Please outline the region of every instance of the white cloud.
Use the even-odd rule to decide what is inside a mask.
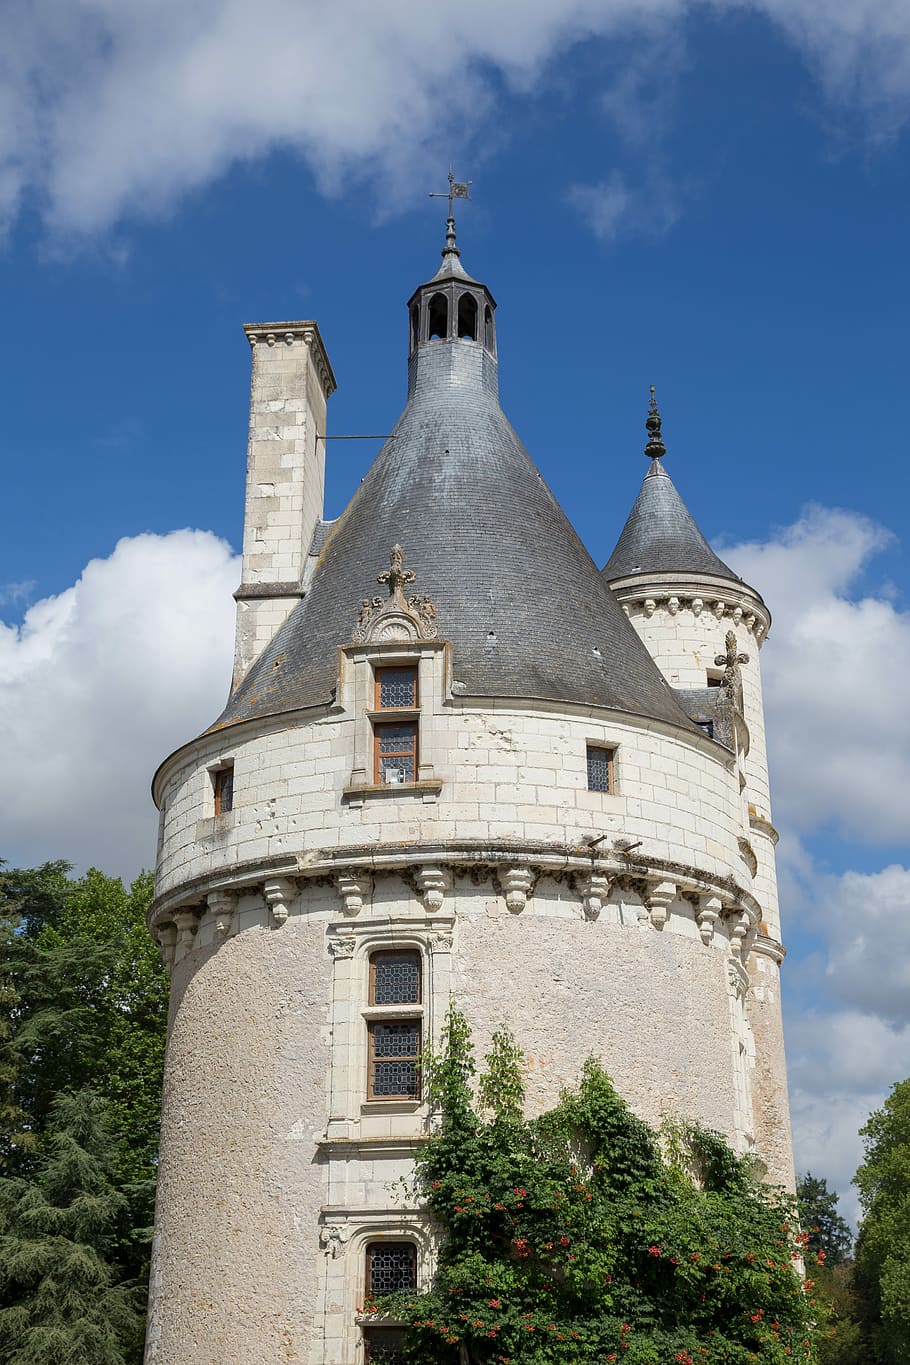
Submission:
[[[892,1028],[881,1020],[857,1010],[814,1013],[788,1020],[787,1032],[793,1136],[798,1171],[826,1177],[829,1187],[840,1195],[842,1214],[855,1224],[859,1213],[856,1195],[850,1183],[864,1153],[859,1131],[873,1110],[880,1107],[892,1085],[910,1074],[910,1026]]]
[[[3,812],[3,858],[23,866],[58,857],[130,876],[154,862],[157,823],[149,791],[151,775],[165,755],[214,720],[227,694],[232,665],[233,591],[239,580],[239,564],[226,543],[207,532],[188,530],[121,540],[108,559],[91,561],[75,586],[30,608],[20,629],[0,624],[0,808]]]
[[[799,521],[765,542],[723,548],[724,558],[749,582],[759,585],[773,615],[772,633],[762,652],[762,671],[775,811],[778,822],[802,834],[830,822],[849,835],[875,844],[910,839],[910,805],[901,795],[910,789],[910,709],[905,705],[906,679],[910,674],[910,616],[887,599],[884,589],[856,598],[850,593],[871,556],[891,540],[889,532],[855,513],[811,507]]]
[[[462,0],[455,17],[445,6],[408,0],[338,0],[330,6],[311,0],[271,0],[268,9],[239,0],[9,0],[0,63],[0,220],[13,221],[26,195],[34,196],[51,224],[62,233],[92,233],[126,216],[164,211],[185,192],[205,185],[235,162],[292,147],[306,160],[324,189],[336,187],[344,176],[392,175],[403,189],[450,145],[452,126],[466,143],[491,118],[499,82],[531,95],[540,87],[548,61],[578,40],[683,24],[697,0],[502,0]],[[717,0],[714,9],[750,8],[775,22],[815,67],[830,95],[870,114],[885,131],[897,129],[910,113],[910,12],[904,0]],[[608,102],[614,72],[603,73]]]

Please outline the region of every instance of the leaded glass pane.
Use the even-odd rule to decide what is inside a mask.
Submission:
[[[405,1358],[403,1353],[404,1335],[403,1329],[365,1329],[365,1343],[366,1347],[365,1358],[368,1365],[404,1365]]]
[[[416,1286],[416,1249],[412,1243],[375,1243],[370,1246],[368,1256],[368,1293],[373,1296],[379,1296]]]
[[[420,1003],[420,968],[419,955],[414,952],[402,953],[380,953],[373,958],[373,1005]]]
[[[417,1021],[408,1020],[383,1023],[375,1023],[373,1031],[374,1057],[417,1057],[419,1050],[420,1027]]]
[[[384,708],[397,708],[412,707],[416,705],[416,670],[411,668],[385,668],[379,672],[379,707]]]
[[[380,761],[380,783],[393,785],[414,782],[414,763],[413,756],[407,755],[392,757],[383,757]]]
[[[587,770],[588,788],[596,791],[611,792],[611,771],[612,751],[605,749],[588,747],[587,752]]]
[[[382,725],[379,729],[379,751],[381,755],[397,754],[412,749],[415,735],[415,727],[411,724],[403,724],[401,725]]]
[[[374,1065],[374,1073],[372,1093],[374,1098],[416,1098],[419,1093],[417,1069],[416,1061],[404,1061],[384,1062],[376,1061]]]

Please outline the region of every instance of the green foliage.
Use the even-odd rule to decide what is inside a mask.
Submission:
[[[487,1120],[471,1104],[472,1053],[467,1023],[455,1008],[450,1010],[443,1053],[429,1063],[429,1092],[440,1107],[440,1125],[417,1159],[417,1186],[444,1236],[433,1285],[424,1292],[398,1294],[364,1306],[364,1310],[406,1322],[406,1359],[443,1365],[575,1365],[580,1361],[623,1361],[633,1365],[744,1365],[750,1362],[816,1361],[813,1323],[818,1310],[793,1269],[799,1254],[792,1200],[758,1182],[749,1164],[731,1153],[719,1135],[689,1128],[676,1129],[676,1155],[665,1160],[657,1135],[629,1111],[596,1061],[588,1060],[578,1087],[538,1119],[523,1119],[520,1055],[507,1032],[497,1033],[479,1088],[480,1105],[492,1114]],[[698,1185],[687,1172],[694,1167],[702,1174]]]
[[[113,1182],[117,1150],[106,1129],[104,1101],[86,1091],[60,1096],[53,1102],[42,1155],[33,1178],[11,1177],[0,1179],[0,1361],[4,1365],[125,1365],[141,1347],[144,1293],[139,1286],[118,1283],[120,1276],[112,1260],[118,1229],[127,1212],[125,1199]]]
[[[70,879],[68,864],[57,862],[37,869],[0,871],[0,1004],[6,1006],[0,1026],[0,1174],[24,1180],[34,1192],[40,1192],[59,1117],[57,1105],[88,1090],[98,1097],[115,1140],[104,1158],[124,1210],[114,1226],[112,1254],[126,1278],[141,1281],[147,1270],[153,1212],[168,983],[144,921],[152,892],[152,876],[143,873],[129,888],[93,869],[79,879]]]
[[[862,1321],[866,1333],[867,1359],[886,1365],[906,1365],[910,1360],[910,1079],[895,1085],[881,1109],[872,1114],[862,1131],[866,1156],[855,1177],[864,1214],[857,1243],[855,1280]]]
[[[808,1249],[818,1258],[819,1252],[830,1267],[842,1264],[849,1255],[853,1241],[849,1226],[837,1211],[838,1194],[828,1190],[825,1178],[817,1178],[808,1172],[797,1180],[797,1202],[801,1226],[809,1236]]]

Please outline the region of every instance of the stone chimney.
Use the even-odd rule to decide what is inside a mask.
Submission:
[[[244,325],[253,352],[241,584],[235,596],[238,603],[233,686],[238,682],[272,638],[302,595],[302,579],[308,550],[315,528],[323,516],[325,444],[316,438],[325,434],[327,401],[337,385],[316,323],[312,321]]]

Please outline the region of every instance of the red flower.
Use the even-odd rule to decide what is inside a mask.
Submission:
[[[489,1302],[489,1306],[492,1307],[497,1308],[501,1306],[501,1301],[498,1299],[490,1299]]]
[[[661,1254],[661,1248],[655,1245],[651,1245],[648,1249],[649,1254],[658,1258]]]

